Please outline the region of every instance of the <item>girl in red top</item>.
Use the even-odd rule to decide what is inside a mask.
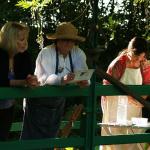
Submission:
[[[128,85],[141,85],[147,82],[145,78],[144,79],[143,68],[143,62],[145,62],[148,49],[147,46],[147,42],[145,39],[138,37],[134,37],[129,43],[127,49],[122,51],[117,58],[114,59],[110,64],[108,68],[107,73],[117,79],[121,82]],[[102,97],[101,104],[102,105],[103,117],[102,122],[105,123],[119,123],[126,124],[129,119],[130,121],[132,117],[142,117],[142,105],[137,101],[133,100],[133,98],[129,96],[124,96],[120,95],[122,96],[108,96]],[[109,149],[109,150],[113,147],[116,150],[134,150],[138,149],[136,144],[124,144],[120,145],[116,145],[110,146],[107,145],[102,147],[102,150],[106,150]],[[127,128],[121,128],[123,129],[117,128],[111,128],[110,126],[110,132],[112,135],[119,134],[129,134],[129,132]],[[108,81],[104,80],[103,82],[105,85],[110,84]],[[102,135],[107,135],[107,134],[102,128]],[[138,132],[140,131],[136,131],[134,132]]]

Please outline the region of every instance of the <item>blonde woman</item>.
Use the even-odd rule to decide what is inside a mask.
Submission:
[[[30,56],[28,52],[26,51],[28,47],[28,41],[29,29],[26,25],[16,22],[8,22],[1,28],[0,35],[0,86],[24,86],[28,85],[32,86],[36,86],[38,82],[37,81],[35,76],[29,75],[32,73]],[[10,99],[8,100],[0,100],[0,140],[8,140],[9,130],[11,126],[13,116],[14,100]]]

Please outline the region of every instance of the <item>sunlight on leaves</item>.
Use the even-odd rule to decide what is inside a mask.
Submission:
[[[148,2],[148,0],[134,0],[134,3],[137,3]]]
[[[48,4],[52,4],[52,0],[35,0],[29,1],[25,0],[21,0],[17,2],[16,6],[20,7],[24,9],[30,9],[31,15],[31,17],[34,21],[35,19],[37,23],[36,26],[38,27],[38,31],[37,40],[36,40],[38,44],[39,44],[41,49],[43,48],[43,45],[44,41],[42,27],[43,29],[43,16],[42,12],[43,8],[48,6]]]

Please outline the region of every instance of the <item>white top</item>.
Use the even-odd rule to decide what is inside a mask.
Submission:
[[[121,82],[128,85],[142,85],[142,76],[140,68],[135,69],[131,68],[126,68],[124,73],[120,80],[120,82]]]
[[[69,69],[71,71],[70,61],[69,59],[69,55],[68,55],[64,58],[62,54],[58,53],[59,61],[58,68],[63,68],[61,73],[55,74],[56,66],[56,54],[55,45],[53,44],[51,45],[50,45],[41,50],[37,57],[36,62],[35,74],[42,86],[43,85],[47,84],[52,85],[60,85],[61,83],[61,78],[67,74],[69,73]],[[79,48],[80,47],[74,46],[71,51],[72,62],[74,71],[87,70],[88,68],[86,62],[86,57],[85,53]]]

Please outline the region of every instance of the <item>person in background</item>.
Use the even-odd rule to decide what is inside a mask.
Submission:
[[[57,28],[55,33],[51,35],[47,35],[47,39],[54,40],[54,43],[45,47],[39,54],[36,60],[35,74],[40,82],[41,86],[48,85],[58,85],[62,86],[67,84],[74,79],[74,72],[81,70],[87,70],[88,68],[86,62],[86,58],[85,53],[75,44],[78,42],[82,42],[86,39],[78,35],[78,31],[72,23],[68,22],[64,22],[59,24]],[[26,101],[26,104],[24,120],[22,135],[21,139],[32,139],[49,138],[53,138],[57,135],[59,128],[64,109],[65,101],[65,97],[53,97],[51,98],[45,98],[37,99],[34,101]],[[89,82],[86,80],[76,83],[82,87],[88,86]]]
[[[143,72],[143,63],[145,62],[148,51],[147,42],[144,38],[139,37],[135,37],[128,43],[128,48],[122,51],[110,64],[108,68],[107,73],[116,79],[125,84],[130,85],[139,85],[146,84],[147,81],[144,79]],[[126,117],[125,120],[121,120],[123,121],[127,120],[131,120],[132,117],[142,117],[142,107],[143,107],[140,103],[129,96],[103,96],[101,100],[101,104],[103,115],[102,123],[113,123],[122,121],[118,119],[124,119],[122,118]],[[113,148],[116,150],[136,150],[138,149],[137,144],[122,144],[118,145],[109,145],[101,146],[101,150],[107,150]],[[129,133],[128,129],[124,128],[120,129],[121,128],[110,127],[109,130],[112,135],[119,134],[125,134]],[[103,135],[108,135],[103,128],[101,133],[103,137]],[[107,80],[103,80],[104,85],[110,84]],[[134,132],[139,132],[135,130]],[[144,81],[145,83],[142,82]],[[121,122],[124,123],[126,122]],[[119,117],[120,114],[120,118]]]
[[[38,84],[37,78],[33,75],[34,76],[31,75],[32,71],[31,66],[31,62],[29,54],[26,50],[27,50],[28,46],[28,41],[29,28],[24,24],[16,22],[8,22],[4,24],[5,25],[1,28],[0,35],[0,86],[7,86],[5,87],[12,86],[28,86],[26,85],[33,86],[37,86]],[[9,100],[0,100],[0,140],[4,141],[8,139],[9,135],[9,131],[12,123],[14,106],[15,101],[11,99],[7,99]]]

